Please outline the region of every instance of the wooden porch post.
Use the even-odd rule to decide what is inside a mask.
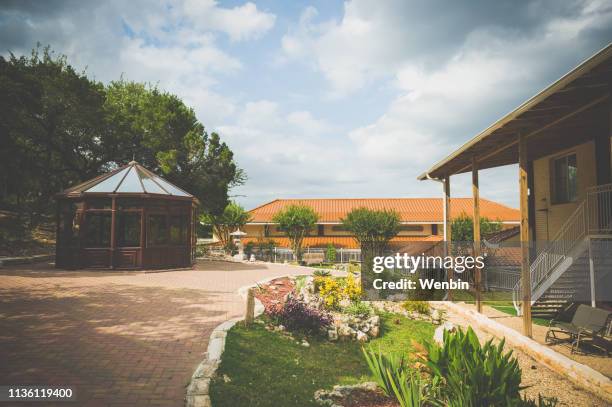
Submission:
[[[480,215],[479,187],[478,170],[478,163],[474,155],[472,158],[472,183],[473,205],[473,236],[474,244],[473,249],[474,253],[474,257],[480,256],[481,246]],[[477,312],[482,313],[481,294],[481,269],[475,266],[475,278],[476,300]]]
[[[112,199],[111,215],[110,250],[110,268],[113,269],[115,268],[115,259],[116,237],[116,196],[113,196]]]
[[[445,248],[445,255],[451,255],[452,253],[451,214],[450,182],[450,176],[446,176],[443,183],[444,189],[444,200],[443,204],[444,208],[444,226]],[[448,290],[447,300],[452,301],[452,291]],[[452,278],[452,274],[453,270],[450,269],[447,276],[449,280]]]
[[[528,204],[528,173],[527,150],[527,142],[525,133],[521,132],[519,135],[519,142],[518,146],[519,154],[519,180],[520,202],[520,208],[521,220],[520,225],[521,261],[522,306],[523,322],[523,331],[526,336],[532,338],[531,299],[530,259],[529,248],[529,227]]]

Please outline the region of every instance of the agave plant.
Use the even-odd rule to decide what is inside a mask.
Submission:
[[[376,382],[384,393],[389,397],[393,397],[394,393],[392,382],[398,380],[405,369],[404,359],[395,355],[383,355],[380,349],[376,352],[369,347],[368,349],[362,348],[363,353],[367,364]],[[396,382],[395,387],[399,386]]]
[[[496,346],[491,339],[482,346],[471,326],[466,332],[459,330],[453,334],[445,332],[443,345],[439,346],[435,344],[428,345],[428,360],[427,364],[435,376],[440,377],[445,383],[445,390],[448,406],[455,407],[515,406],[521,402],[519,391],[523,389],[521,385],[521,371],[516,358],[512,356],[512,351],[504,352],[504,339]]]
[[[444,406],[437,397],[439,394],[439,379],[435,377],[428,381],[423,378],[418,371],[411,369],[406,369],[396,375],[389,371],[387,371],[389,377],[389,381],[391,385],[395,396],[401,407]]]

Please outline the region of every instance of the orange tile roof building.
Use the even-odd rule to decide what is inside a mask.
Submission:
[[[257,242],[273,239],[278,247],[289,247],[289,241],[273,222],[274,215],[290,205],[305,205],[314,209],[320,217],[317,226],[304,241],[304,247],[321,248],[331,244],[337,248],[352,249],[360,248],[358,244],[349,232],[342,227],[341,221],[351,210],[363,207],[375,210],[395,210],[400,216],[401,225],[399,234],[391,241],[391,246],[398,247],[408,244],[434,243],[442,240],[443,207],[441,198],[364,198],[356,199],[335,198],[331,199],[278,199],[250,210],[251,219],[244,229],[247,234],[243,240],[245,244],[250,241]],[[518,210],[486,199],[481,199],[481,216],[501,222],[504,229],[514,227],[520,223],[520,215]],[[472,198],[452,198],[451,208],[451,217],[456,217],[463,213],[472,214]]]

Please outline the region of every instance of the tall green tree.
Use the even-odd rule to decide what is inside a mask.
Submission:
[[[466,255],[472,251],[474,238],[474,225],[472,217],[463,212],[460,215],[452,219],[451,224],[451,235],[452,241],[451,250],[454,255]],[[481,235],[483,238],[488,234],[497,232],[502,229],[502,224],[498,221],[493,221],[486,217],[480,217],[480,225]]]
[[[390,240],[398,234],[400,223],[400,216],[396,211],[378,210],[373,210],[366,208],[356,208],[349,212],[342,221],[342,225],[353,234],[360,246],[362,259],[362,280],[365,276],[369,276],[373,265],[373,258],[376,256],[382,256],[387,248]]]
[[[229,189],[244,182],[246,177],[235,161],[231,150],[216,133],[207,133],[192,109],[188,107],[176,96],[150,85],[119,80],[106,85],[89,78],[85,73],[76,71],[63,56],[54,54],[49,48],[37,47],[30,56],[0,58],[0,159],[4,165],[0,176],[0,209],[15,211],[24,215],[34,224],[38,218],[53,213],[53,195],[71,185],[93,177],[135,159],[199,198],[205,212],[220,216],[229,202]]]
[[[245,226],[251,218],[251,214],[238,204],[234,202],[230,202],[225,208],[221,215],[216,215],[208,213],[202,214],[200,218],[201,222],[211,225],[214,233],[219,239],[223,247],[227,247],[231,240],[230,232],[231,233]]]
[[[0,55],[0,132],[2,140],[0,155],[4,169],[0,173],[1,207],[26,215],[34,223],[40,216],[51,212],[53,203],[52,196],[69,185],[99,174],[111,160],[105,141],[108,133],[108,125],[104,115],[105,90],[101,83],[91,80],[68,64],[65,56],[57,56],[48,48],[36,48],[29,57],[11,55],[7,60]]]
[[[474,223],[472,217],[463,212],[458,216],[451,220],[451,236],[453,242],[474,242]],[[481,236],[483,236],[500,231],[502,228],[501,222],[491,220],[486,217],[480,217],[480,224]]]
[[[318,215],[311,207],[303,205],[291,205],[279,212],[274,216],[273,221],[278,224],[278,228],[286,234],[290,242],[291,248],[297,260],[301,262],[303,255],[302,246],[304,238],[309,235],[310,231],[314,228],[318,220]]]
[[[177,96],[161,91],[156,86],[126,81],[122,79],[111,83],[108,87],[105,107],[108,120],[114,123],[113,132],[109,137],[115,142],[113,154],[119,162],[128,162],[133,158],[187,190],[200,199],[204,212],[216,216],[221,216],[229,202],[229,188],[245,182],[245,173],[236,165],[231,149],[222,141],[217,133],[208,134],[201,123],[197,119],[194,111],[183,103]]]

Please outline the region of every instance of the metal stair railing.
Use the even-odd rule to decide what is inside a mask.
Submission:
[[[530,266],[531,296],[532,303],[538,299],[533,296],[543,284],[551,277],[556,267],[566,260],[571,252],[585,239],[594,234],[603,234],[607,235],[612,233],[612,183],[600,186],[592,187],[587,190],[586,198],[582,201],[549,243],[546,248],[542,250]],[[513,303],[516,310],[520,313],[522,293],[522,282],[520,278],[513,290]]]

